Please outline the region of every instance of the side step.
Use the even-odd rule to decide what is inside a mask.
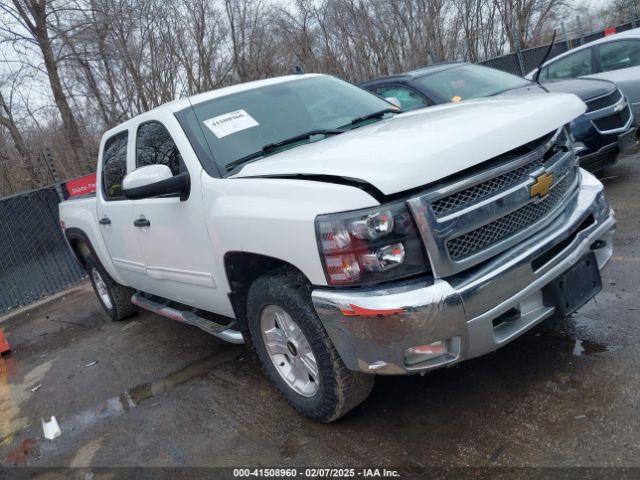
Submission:
[[[201,317],[192,312],[180,310],[149,299],[137,293],[132,296],[131,300],[133,304],[139,307],[152,312],[183,323],[195,326],[216,337],[233,344],[244,344],[244,339],[241,332]]]

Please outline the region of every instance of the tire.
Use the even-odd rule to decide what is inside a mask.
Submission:
[[[327,334],[312,305],[309,284],[301,274],[285,270],[259,277],[249,289],[247,301],[247,315],[251,343],[260,362],[272,382],[292,407],[303,415],[320,422],[332,422],[343,416],[366,399],[373,388],[375,377],[347,369]],[[314,369],[306,367],[311,364],[309,350],[316,364],[314,380]],[[286,337],[286,350],[280,345]],[[296,378],[294,383],[284,378]],[[309,378],[300,380],[307,373]],[[298,330],[291,326],[290,319]]]
[[[101,264],[92,258],[86,259],[86,269],[90,280],[99,302],[106,313],[112,321],[118,321],[123,320],[137,313],[137,307],[131,301],[131,297],[136,292],[133,288],[126,287],[115,282],[104,269]]]

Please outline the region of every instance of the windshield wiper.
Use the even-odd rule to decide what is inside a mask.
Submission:
[[[338,129],[315,129],[278,142],[269,144],[262,147],[262,152],[268,153],[280,147],[303,141],[309,139],[314,136],[319,135],[335,135],[339,134],[344,133],[344,130]]]
[[[338,129],[315,129],[283,140],[278,142],[268,144],[264,146],[258,151],[238,159],[226,165],[225,167],[227,171],[231,171],[236,167],[243,164],[272,152],[277,149],[285,146],[307,140],[316,135],[335,135],[344,133],[344,130]]]
[[[387,113],[401,113],[401,109],[389,107],[360,117],[353,119],[350,123],[351,125],[355,125],[371,119],[380,118]]]

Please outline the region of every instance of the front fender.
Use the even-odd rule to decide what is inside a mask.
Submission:
[[[208,233],[216,253],[218,265],[224,265],[224,253],[231,251],[243,251],[281,259],[299,269],[313,285],[327,285],[321,261],[315,231],[315,219],[317,215],[376,206],[378,202],[367,193],[355,187],[315,181],[291,179],[252,178],[214,179],[204,174],[202,185]]]

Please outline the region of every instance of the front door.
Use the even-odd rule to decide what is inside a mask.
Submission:
[[[182,201],[177,197],[151,198],[132,201],[133,213],[132,221],[145,219],[136,230],[139,243],[144,258],[147,277],[146,292],[203,309],[216,311],[219,304],[227,301],[218,289],[213,274],[213,254],[205,224],[196,166],[192,164],[191,181],[191,192],[188,200]],[[155,120],[139,124],[137,128],[135,146],[135,168],[155,164],[166,164],[174,175],[188,170],[175,142],[163,124]]]

